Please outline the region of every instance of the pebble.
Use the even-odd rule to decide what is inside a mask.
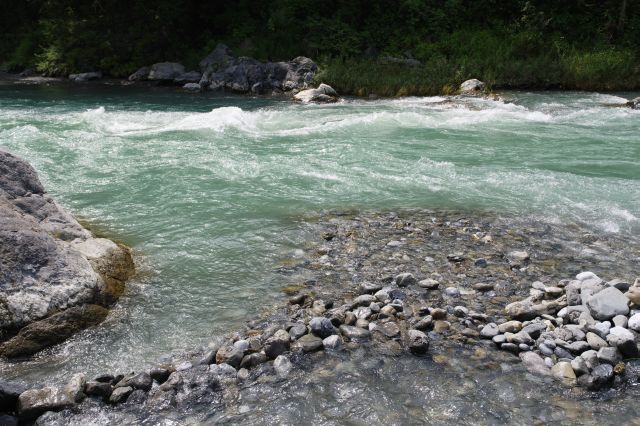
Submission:
[[[616,315],[612,320],[613,323],[615,327],[618,327],[627,328],[628,324],[628,319],[626,316],[622,315]]]
[[[482,337],[490,339],[494,337],[499,334],[499,330],[497,325],[494,323],[489,323],[483,327],[480,333]]]
[[[622,358],[617,348],[611,347],[604,347],[597,351],[597,357],[600,362],[612,365],[614,365],[622,359]]]
[[[294,344],[294,349],[298,349],[305,353],[312,352],[316,351],[323,348],[323,341],[321,338],[311,334],[307,334],[298,339]]]
[[[341,325],[339,328],[341,334],[349,340],[359,342],[359,341],[368,340],[370,337],[370,332],[362,328],[345,325]]]
[[[312,333],[316,336],[321,338],[325,338],[335,333],[336,331],[333,325],[329,319],[322,317],[313,317],[309,323],[309,327]],[[368,310],[370,316],[370,308],[364,308]],[[356,312],[356,318],[358,315]]]
[[[436,280],[432,279],[425,279],[418,282],[418,286],[425,289],[434,290],[438,288],[440,283]]]
[[[401,273],[395,277],[395,283],[400,287],[406,287],[414,285],[418,282],[417,281],[413,274],[409,273]]]
[[[434,320],[446,319],[447,315],[447,311],[445,309],[439,308],[433,308],[435,309],[431,309],[430,314]]]
[[[458,288],[454,287],[447,287],[445,290],[445,294],[450,297],[459,297],[460,295],[460,291]]]
[[[590,346],[593,349],[597,351],[598,350],[609,345],[606,341],[596,334],[592,332],[588,332],[586,335],[587,342]]]
[[[551,373],[553,377],[561,381],[564,385],[569,386],[575,386],[576,382],[576,375],[572,367],[570,362],[561,361],[554,365],[551,369]]]
[[[429,346],[429,340],[426,334],[418,330],[412,329],[407,332],[408,340],[408,345],[409,349],[412,353],[417,355],[421,355],[425,354],[428,350]]]
[[[640,332],[640,313],[636,313],[629,318],[628,323],[628,328],[635,331]]]
[[[519,321],[511,320],[513,321],[508,321],[499,325],[497,330],[501,333],[505,333],[509,332],[511,333],[515,333],[521,330],[522,328],[522,323]]]
[[[463,306],[455,306],[453,310],[453,314],[457,317],[463,317],[467,316],[469,312],[468,308],[467,308]]]
[[[476,290],[482,292],[486,292],[494,290],[494,285],[495,284],[491,283],[479,282],[481,283],[474,283],[472,287]]]

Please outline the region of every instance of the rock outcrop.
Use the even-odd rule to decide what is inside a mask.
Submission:
[[[182,85],[185,90],[227,90],[239,93],[267,94],[289,92],[295,92],[309,88],[312,81],[318,70],[317,64],[308,58],[300,56],[288,62],[268,62],[264,63],[250,57],[234,57],[230,49],[225,44],[218,44],[215,49],[200,62],[200,72],[196,71],[185,72],[183,65],[172,63],[160,63],[139,69],[129,77],[130,81],[152,80]],[[198,83],[199,87],[194,84]]]
[[[45,191],[35,171],[28,163],[5,151],[0,150],[0,343],[0,355],[10,357],[30,355],[46,347],[60,342],[81,329],[99,322],[106,316],[106,306],[114,302],[123,292],[125,281],[134,273],[134,265],[129,249],[110,240],[94,237],[56,203]]]

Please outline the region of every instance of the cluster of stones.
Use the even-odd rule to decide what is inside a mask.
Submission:
[[[290,358],[292,354],[305,354],[317,351],[342,351],[356,348],[360,345],[382,340],[392,344],[396,352],[406,348],[415,355],[424,355],[428,352],[430,340],[425,331],[447,318],[447,311],[439,308],[422,307],[415,313],[405,311],[403,287],[414,286],[434,288],[433,279],[418,283],[411,273],[403,273],[395,277],[393,286],[363,282],[358,289],[361,294],[336,307],[331,302],[315,299],[310,294],[301,294],[289,300],[289,321],[283,324],[273,324],[263,329],[249,327],[244,333],[234,333],[215,345],[199,359],[186,360],[175,364],[163,364],[145,372],[118,375],[104,374],[88,380],[85,374],[76,374],[64,387],[49,387],[26,390],[12,383],[0,382],[0,397],[5,403],[1,411],[15,414],[14,421],[34,419],[46,412],[64,410],[82,402],[88,395],[114,405],[131,400],[141,402],[147,400],[161,407],[175,405],[175,399],[183,386],[191,387],[195,379],[205,384],[204,388],[211,392],[219,390],[226,381],[242,382],[250,378],[250,370],[265,364],[281,379],[286,379],[293,367]],[[469,314],[466,308],[460,307],[455,311],[462,315]]]
[[[640,340],[640,278],[633,284],[617,279],[606,282],[591,272],[582,272],[573,280],[560,280],[556,286],[547,286],[538,281],[534,282],[528,298],[506,305],[505,312],[510,319],[499,324],[489,323],[481,331],[481,336],[494,342],[500,349],[519,354],[527,369],[533,373],[554,377],[569,386],[579,385],[594,390],[610,386],[625,372],[625,359],[637,358],[639,354],[638,344]]]
[[[182,64],[169,62],[158,63],[140,68],[129,77],[129,81],[141,81],[146,80],[160,82],[166,84],[182,85],[185,90],[193,91],[208,90],[226,90],[238,93],[269,94],[281,94],[287,92],[294,92],[309,88],[312,81],[318,70],[317,64],[308,58],[300,56],[286,62],[271,62],[263,63],[255,59],[247,57],[235,57],[229,48],[223,44],[219,44],[211,53],[200,62],[200,70],[187,71]]]

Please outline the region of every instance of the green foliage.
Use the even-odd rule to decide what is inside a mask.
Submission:
[[[402,93],[430,94],[449,90],[468,77],[480,78],[496,86],[638,89],[640,54],[640,0],[563,1],[533,0],[441,0],[273,0],[268,3],[257,0],[239,0],[232,2],[189,0],[157,0],[150,2],[118,0],[7,0],[0,2],[0,28],[4,29],[0,43],[0,63],[3,68],[15,70],[34,65],[41,71],[53,75],[95,70],[114,76],[125,76],[141,66],[161,61],[180,61],[191,70],[219,42],[226,42],[238,54],[265,60],[287,60],[300,54],[322,60],[325,79],[344,93],[372,93],[394,95]],[[421,67],[384,64],[378,60],[384,56],[419,59]]]

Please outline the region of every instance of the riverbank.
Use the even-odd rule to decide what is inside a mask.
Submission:
[[[630,282],[637,272],[628,260],[640,258],[639,242],[615,235],[596,235],[558,225],[485,214],[478,217],[451,212],[412,211],[397,213],[336,213],[308,219],[317,233],[298,257],[281,261],[279,268],[284,292],[290,295],[286,303],[264,308],[269,312],[250,321],[241,329],[212,340],[207,348],[162,357],[161,362],[144,371],[128,374],[110,371],[91,379],[77,374],[66,387],[30,391],[20,396],[19,411],[24,418],[34,418],[49,410],[62,412],[45,414],[37,424],[79,424],[96,416],[106,422],[171,420],[181,424],[178,413],[189,413],[194,421],[235,421],[262,417],[243,408],[247,393],[264,392],[264,387],[285,392],[295,382],[306,382],[326,370],[328,363],[339,372],[356,359],[386,365],[403,364],[408,357],[437,365],[446,372],[458,363],[464,363],[466,380],[486,380],[485,372],[517,377],[523,388],[545,388],[543,395],[561,396],[566,385],[571,391],[563,396],[564,406],[587,407],[590,391],[610,388],[617,399],[634,398],[633,390],[640,381],[640,365],[633,359],[623,363],[596,358],[595,363],[611,370],[611,377],[598,381],[598,387],[557,375],[555,370],[531,360],[550,339],[568,345],[575,338],[559,336],[564,318],[545,314],[538,320],[520,323],[509,318],[504,308],[540,289],[556,298],[557,285],[564,286],[573,275],[589,267],[603,276],[616,276],[616,283]],[[502,342],[487,340],[486,329],[494,327],[531,339],[522,348],[524,368]],[[563,354],[542,354],[565,368],[587,348],[576,349],[573,343]],[[489,415],[507,420],[500,408],[489,406],[482,410],[469,412],[468,417],[481,421]],[[580,422],[593,417],[592,411],[579,409],[558,420]],[[599,424],[620,422],[623,417],[612,418],[607,409],[596,402]],[[543,410],[519,419],[524,423],[547,420]],[[574,327],[587,333],[588,324],[578,323]],[[430,421],[446,421],[447,417],[431,416]]]

